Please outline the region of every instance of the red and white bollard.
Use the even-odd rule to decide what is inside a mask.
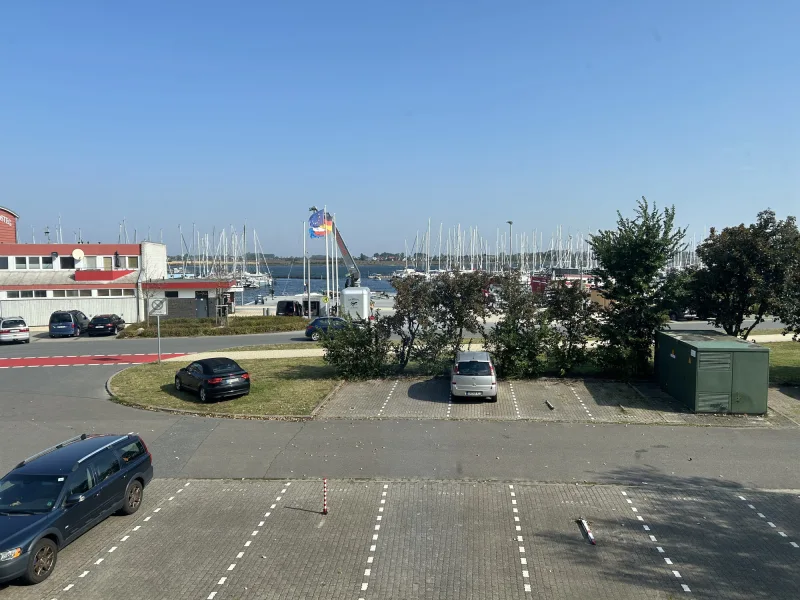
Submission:
[[[583,527],[589,540],[592,545],[596,545],[595,539],[591,531],[587,521],[584,519],[579,519],[579,522]]]
[[[322,514],[327,516],[328,512],[327,503],[327,478],[323,478],[323,509]]]

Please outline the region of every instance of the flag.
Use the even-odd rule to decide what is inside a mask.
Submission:
[[[325,237],[327,233],[332,231],[333,227],[333,221],[331,215],[322,210],[319,210],[313,213],[309,221],[309,233],[311,238]]]

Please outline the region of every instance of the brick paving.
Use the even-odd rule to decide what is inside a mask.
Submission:
[[[475,398],[457,398],[450,402],[449,383],[446,379],[402,379],[361,382],[344,385],[322,408],[316,417],[322,419],[339,418],[368,419],[372,418],[431,419],[525,420],[557,422],[693,425],[771,428],[794,427],[800,425],[800,401],[786,392],[771,390],[770,401],[775,406],[764,416],[692,414],[681,407],[675,401],[652,383],[638,383],[633,386],[620,382],[574,379],[544,379],[528,381],[499,382],[498,401],[494,403]]]
[[[797,492],[769,492],[711,485],[706,481],[671,481],[666,475],[654,485],[624,486],[448,481],[329,481],[329,515],[321,516],[322,484],[318,481],[201,481],[155,480],[138,515],[108,519],[62,552],[55,575],[38,587],[0,586],[0,600],[16,600],[84,598],[88,600],[191,599],[339,599],[416,598],[436,600],[466,599],[585,598],[626,600],[678,598],[787,599],[800,597],[800,574],[795,567],[800,556],[800,499]],[[575,520],[587,519],[598,543],[591,546]]]

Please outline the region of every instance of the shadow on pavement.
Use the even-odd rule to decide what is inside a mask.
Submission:
[[[424,381],[413,383],[408,389],[408,395],[411,399],[434,403],[449,403],[449,388],[450,384],[449,380],[439,379],[431,379]]]

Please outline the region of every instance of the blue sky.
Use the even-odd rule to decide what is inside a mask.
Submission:
[[[516,231],[591,230],[613,226],[617,208],[628,214],[641,194],[660,204],[675,204],[679,222],[699,234],[707,227],[749,222],[767,205],[782,215],[800,213],[800,35],[800,3],[791,0],[760,3],[731,0],[454,1],[238,2],[183,1],[122,3],[33,1],[4,3],[0,11],[0,203],[19,212],[22,240],[63,218],[65,242],[80,228],[85,239],[115,241],[123,217],[130,235],[163,230],[171,251],[178,252],[177,231],[247,224],[256,229],[266,252],[300,253],[301,225],[310,204],[326,205],[336,216],[353,252],[398,251],[431,221],[478,227],[490,239],[513,218]]]

